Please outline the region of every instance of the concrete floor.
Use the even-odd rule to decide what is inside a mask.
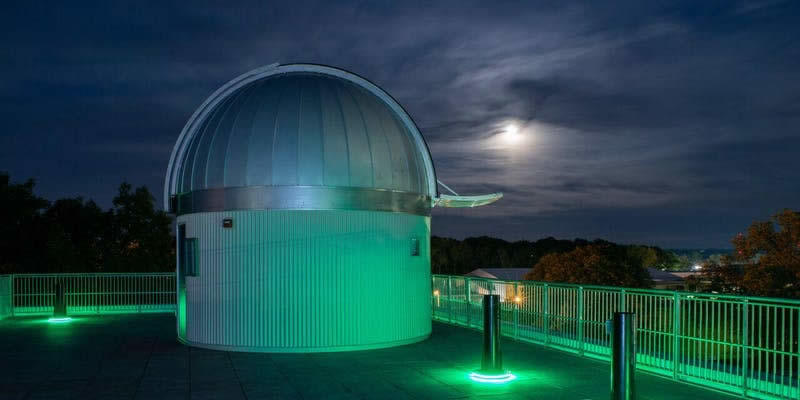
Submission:
[[[45,317],[0,320],[0,399],[67,399],[71,398],[148,399],[449,399],[460,398],[505,399],[608,399],[609,368],[607,364],[528,344],[505,341],[503,345],[505,365],[520,377],[517,381],[501,385],[478,384],[467,379],[468,372],[480,364],[481,335],[476,331],[435,323],[431,339],[420,343],[389,349],[342,353],[298,354],[233,353],[190,348],[175,342],[174,316],[166,314],[79,317],[66,324],[50,324]],[[673,400],[734,399],[726,395],[674,382],[646,374],[637,374],[638,399]]]

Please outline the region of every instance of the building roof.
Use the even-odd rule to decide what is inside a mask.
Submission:
[[[466,274],[468,276],[482,277],[485,278],[503,280],[523,280],[525,275],[530,272],[531,268],[478,268]]]
[[[664,271],[656,268],[649,267],[647,268],[650,278],[655,282],[679,282],[683,281],[683,277],[677,275],[673,273],[668,271]]]
[[[372,189],[419,194],[432,200],[437,194],[435,173],[431,156],[422,136],[411,119],[398,103],[379,87],[356,75],[336,68],[306,64],[274,65],[248,72],[226,84],[204,102],[187,123],[173,150],[165,184],[165,207],[170,208],[169,198],[178,194],[216,189],[260,186],[273,187],[323,187]]]
[[[685,279],[691,276],[703,275],[703,271],[678,271],[676,272],[672,272],[672,274],[682,279]]]

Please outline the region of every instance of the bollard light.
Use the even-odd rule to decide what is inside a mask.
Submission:
[[[63,286],[59,283],[56,283],[55,287],[54,300],[53,304],[54,304],[53,316],[48,321],[52,323],[62,323],[67,322],[71,320],[67,315],[65,294]]]
[[[513,380],[517,377],[508,371],[503,369],[502,360],[502,355],[500,347],[501,328],[500,319],[500,299],[498,295],[483,295],[484,334],[482,362],[480,371],[470,373],[470,379],[476,382],[484,383],[497,384],[505,383]]]
[[[631,312],[615,312],[611,329],[612,341],[611,382],[611,400],[635,400],[635,386],[634,382],[635,366],[635,326],[634,322],[635,314]]]

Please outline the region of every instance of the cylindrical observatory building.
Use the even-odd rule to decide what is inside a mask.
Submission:
[[[179,340],[189,345],[226,350],[278,352],[342,351],[394,346],[423,340],[431,333],[430,274],[430,212],[435,203],[452,206],[465,198],[437,195],[437,182],[431,156],[420,132],[401,106],[382,89],[357,75],[332,67],[304,64],[271,65],[243,74],[217,90],[196,110],[184,128],[172,152],[165,183],[165,206],[177,216],[178,290],[177,330]]]

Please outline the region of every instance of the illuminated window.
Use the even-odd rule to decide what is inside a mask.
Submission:
[[[198,245],[198,239],[194,238],[186,238],[185,249],[186,271],[186,276],[198,276],[199,272]]]
[[[178,242],[179,266],[179,271],[182,276],[198,276],[199,271],[198,266],[199,262],[197,254],[198,252],[198,242],[196,238],[186,238],[186,229],[184,224],[179,225]]]

